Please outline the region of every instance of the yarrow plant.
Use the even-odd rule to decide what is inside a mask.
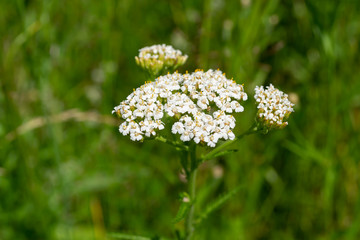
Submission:
[[[231,152],[226,148],[246,135],[257,133],[267,133],[272,130],[281,129],[288,125],[287,119],[293,110],[294,104],[289,101],[288,95],[277,89],[271,84],[265,88],[261,86],[256,86],[254,96],[258,109],[254,123],[249,129],[242,134],[236,136],[233,131],[236,125],[234,113],[243,112],[242,102],[249,98],[243,86],[230,79],[221,70],[197,70],[191,74],[187,72],[183,74],[176,72],[161,74],[165,71],[174,70],[186,61],[187,56],[172,47],[162,44],[140,49],[139,56],[135,58],[138,65],[148,72],[153,78],[133,91],[127,98],[114,108],[113,113],[124,120],[119,127],[120,133],[134,141],[143,141],[147,139],[153,139],[170,144],[180,151],[180,161],[189,185],[188,191],[181,194],[182,203],[174,222],[185,220],[184,232],[178,239],[192,239],[195,229],[195,223],[199,223],[212,211],[232,195],[234,191],[229,193],[216,202],[195,220],[196,193],[195,189],[197,168],[202,162]],[[205,155],[198,156],[196,146],[211,148]]]

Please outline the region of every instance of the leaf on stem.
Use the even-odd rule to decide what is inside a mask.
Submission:
[[[181,204],[175,218],[172,221],[173,224],[175,224],[179,222],[184,219],[187,215],[189,211],[192,204],[190,200],[190,197],[188,193],[184,192],[180,194]]]
[[[229,149],[231,150],[226,150],[215,154],[213,157],[214,158],[229,154],[230,153],[238,152],[238,149]]]
[[[218,157],[222,156],[232,153],[239,151],[236,149],[230,149],[232,150],[227,150],[218,152],[213,154],[209,154],[204,156],[200,159],[200,162],[204,162],[204,161],[212,159]]]

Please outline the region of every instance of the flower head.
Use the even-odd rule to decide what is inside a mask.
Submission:
[[[247,97],[242,85],[237,84],[233,81],[226,78],[224,74],[220,71],[209,70],[205,72],[200,69],[195,72],[190,74],[184,74],[174,73],[158,77],[155,82],[149,82],[136,89],[127,99],[114,108],[113,112],[125,120],[120,126],[119,131],[124,135],[130,134],[131,139],[135,141],[142,140],[144,136],[147,137],[156,136],[158,130],[163,130],[165,123],[161,120],[165,117],[173,118],[175,120],[171,128],[172,134],[180,134],[180,140],[185,142],[192,140],[196,143],[202,143],[214,148],[219,139],[234,139],[235,135],[232,131],[235,126],[235,119],[230,113],[237,112],[241,112],[245,109],[239,103],[240,100],[246,101]]]
[[[291,112],[295,111],[292,107],[295,105],[288,100],[288,95],[277,89],[271,84],[265,88],[265,90],[263,86],[256,86],[255,91],[255,95],[254,97],[256,101],[258,110],[257,114],[257,118],[258,124],[260,124],[266,131],[274,129],[281,129],[288,125],[288,122],[286,122]]]
[[[139,66],[148,71],[151,75],[156,76],[160,75],[158,74],[167,70],[174,70],[178,67],[184,64],[187,59],[188,55],[183,55],[180,50],[176,50],[171,46],[163,44],[161,45],[154,45],[149,47],[145,47],[139,50],[139,56],[135,57],[136,62]]]

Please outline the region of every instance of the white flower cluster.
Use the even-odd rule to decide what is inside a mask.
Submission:
[[[203,113],[204,112],[199,111],[194,115],[192,117],[188,115],[183,115],[178,122],[175,123],[172,127],[172,134],[181,134],[180,139],[185,142],[193,139],[195,143],[203,142],[204,143],[211,147],[215,147],[218,140],[223,139],[227,140],[228,139],[233,140],[235,136],[232,130],[235,126],[235,118],[231,115],[227,115],[222,111],[219,110],[213,113],[212,115]]]
[[[258,105],[257,106],[258,110],[257,117],[261,124],[270,130],[271,129],[280,129],[288,125],[288,122],[285,121],[294,110],[292,107],[295,105],[288,100],[288,95],[281,91],[277,89],[271,84],[267,86],[265,90],[263,86],[256,86],[255,91],[255,95],[254,97]]]
[[[162,57],[166,60],[169,59],[175,59],[182,55],[182,52],[179,50],[174,49],[172,46],[163,44],[158,44],[160,45],[155,45],[148,47],[141,48],[139,51],[139,58],[150,59],[158,59]]]
[[[235,118],[231,115],[225,113],[241,112],[245,109],[239,103],[240,100],[247,101],[247,95],[244,91],[243,86],[235,83],[234,81],[227,79],[221,71],[217,70],[210,70],[206,72],[198,70],[191,74],[184,74],[174,73],[158,77],[156,81],[147,83],[137,89],[122,102],[113,111],[123,118],[126,121],[120,125],[120,132],[124,135],[130,134],[130,138],[135,141],[142,140],[144,135],[148,137],[156,135],[156,130],[160,130],[164,128],[164,124],[161,120],[165,113],[170,117],[174,118],[175,122],[171,128],[172,134],[180,134],[181,141],[188,141],[192,140],[197,143],[203,143],[214,148],[219,139],[232,140],[235,136],[232,130],[235,126]]]
[[[182,52],[173,48],[172,46],[163,44],[161,45],[154,45],[149,47],[145,47],[139,50],[139,56],[135,57],[136,63],[144,69],[154,76],[158,76],[162,72],[169,70],[173,70],[182,65],[186,62],[188,55],[182,55]]]
[[[134,141],[139,141],[143,139],[143,135],[148,137],[156,135],[155,129],[161,130],[164,128],[164,124],[161,120],[163,116],[163,106],[157,98],[158,94],[155,92],[156,88],[152,82],[143,85],[130,94],[125,101],[121,102],[120,105],[114,108],[113,113],[115,112],[125,120],[119,127],[119,131],[124,135],[130,134],[130,139]]]

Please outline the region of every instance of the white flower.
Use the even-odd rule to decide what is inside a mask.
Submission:
[[[154,127],[160,130],[164,129],[164,123],[160,120],[156,120],[155,123],[155,124],[156,127]]]
[[[127,121],[125,122],[123,122],[119,127],[119,132],[123,134],[124,136],[128,135],[130,131],[130,127]]]
[[[180,139],[185,142],[188,141],[190,141],[193,137],[193,133],[189,132],[190,131],[186,131],[181,135]]]
[[[215,147],[219,137],[218,136],[217,134],[214,134],[209,137],[208,146],[211,147]]]
[[[209,102],[206,96],[202,96],[198,99],[197,104],[201,109],[207,109]]]
[[[239,104],[240,103],[236,101],[232,101],[231,104],[231,108],[235,110],[235,112],[242,112],[244,111],[244,107]]]
[[[176,122],[172,127],[172,133],[175,134],[180,133],[178,134],[183,134],[185,129],[183,124],[180,122]]]
[[[234,140],[235,138],[235,137],[234,133],[230,130],[228,130],[227,135],[229,139],[230,140]]]
[[[134,133],[133,131],[130,135],[130,139],[134,141],[139,141],[143,139],[143,137],[141,133],[142,132],[136,131]]]

